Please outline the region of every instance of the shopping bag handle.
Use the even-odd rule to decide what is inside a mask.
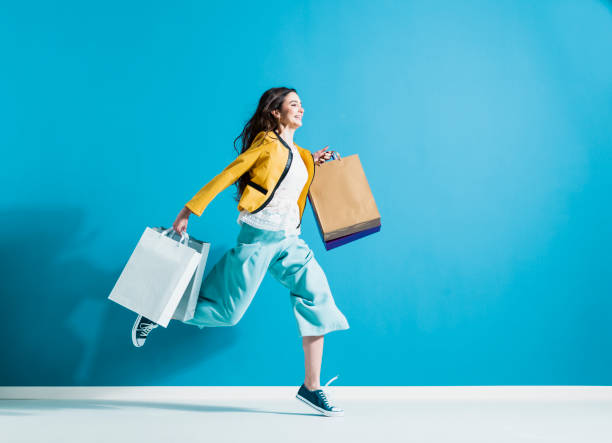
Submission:
[[[161,235],[165,235],[169,232],[172,231],[175,233],[180,234],[181,238],[178,242],[180,244],[184,239],[185,241],[184,245],[187,246],[188,246],[189,236],[186,232],[181,232],[179,233],[172,228],[167,228],[169,229],[164,230],[159,234]]]

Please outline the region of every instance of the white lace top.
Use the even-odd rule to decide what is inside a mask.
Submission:
[[[272,199],[263,209],[253,214],[245,210],[241,211],[236,222],[239,224],[245,223],[258,228],[276,231],[283,230],[286,235],[293,234],[301,234],[301,228],[296,228],[300,222],[299,208],[297,201],[302,190],[308,179],[308,172],[299,152],[292,144],[290,147],[293,154],[291,165],[286,175],[276,190]]]

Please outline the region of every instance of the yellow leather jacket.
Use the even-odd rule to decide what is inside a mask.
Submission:
[[[249,181],[242,194],[238,204],[238,211],[246,210],[254,214],[262,209],[271,201],[276,190],[286,175],[292,162],[293,154],[290,148],[276,131],[263,131],[258,133],[250,147],[242,153],[219,174],[204,186],[185,206],[199,217],[216,195],[238,180],[245,173],[249,173]],[[315,173],[314,158],[310,151],[302,148],[294,143],[308,171],[308,178],[297,201],[300,212],[300,225],[306,202],[307,195]]]

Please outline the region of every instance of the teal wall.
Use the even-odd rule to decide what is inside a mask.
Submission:
[[[612,285],[610,280],[612,148],[612,3],[599,1],[486,1],[136,2],[6,2],[0,8],[0,144],[2,151],[0,208],[1,290],[0,332],[4,338],[0,385],[299,385],[303,379],[303,351],[286,289],[267,276],[247,313],[236,327],[201,329],[173,322],[167,330],[156,329],[143,349],[132,348],[130,335],[134,314],[106,299],[145,226],[170,225],[185,202],[235,157],[232,144],[265,88],[283,85],[297,88],[305,108],[304,125],[296,134],[295,142],[313,151],[329,145],[343,155],[359,154],[382,217],[382,232],[330,251],[324,250],[310,206],[305,211],[302,236],[325,271],[337,303],[352,327],[326,336],[322,382],[339,373],[338,385],[608,385],[612,384]],[[238,231],[234,186],[218,196],[200,218],[191,216],[189,234],[212,243],[209,267],[234,244]]]

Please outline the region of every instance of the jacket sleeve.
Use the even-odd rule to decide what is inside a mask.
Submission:
[[[263,151],[263,145],[252,146],[241,154],[220,173],[198,191],[198,192],[185,206],[199,217],[211,201],[222,191],[235,182],[254,165]]]

